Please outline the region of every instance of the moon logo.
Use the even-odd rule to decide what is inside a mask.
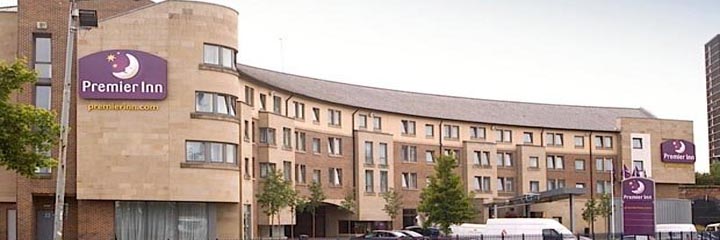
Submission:
[[[125,80],[135,77],[139,71],[140,65],[136,57],[131,54],[126,54],[124,55],[128,58],[129,62],[128,66],[118,72],[114,72],[111,74],[117,78]]]
[[[635,190],[631,190],[632,193],[637,195],[642,194],[645,190],[645,186],[643,182],[639,181],[635,181],[638,185],[638,186]]]
[[[682,153],[684,153],[686,149],[686,147],[684,143],[685,142],[679,141],[675,143],[676,147],[675,152],[679,154]],[[679,147],[678,148],[677,143],[679,143]]]

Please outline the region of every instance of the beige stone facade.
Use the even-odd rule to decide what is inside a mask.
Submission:
[[[74,131],[69,163],[68,196],[72,213],[65,230],[68,235],[80,239],[111,239],[119,234],[116,226],[121,204],[143,202],[188,204],[195,203],[207,204],[208,237],[234,239],[292,234],[284,227],[295,226],[294,233],[329,237],[350,235],[374,228],[398,228],[415,224],[420,196],[435,168],[434,159],[443,154],[454,155],[459,161],[456,173],[462,177],[465,189],[472,194],[479,214],[473,222],[482,223],[491,217],[525,216],[522,210],[548,218],[557,217],[570,228],[569,201],[565,199],[532,205],[527,208],[507,206],[503,204],[557,188],[584,188],[584,193],[576,196],[574,204],[575,220],[573,231],[581,234],[588,226],[579,215],[585,202],[604,190],[606,181],[617,193],[619,172],[612,178],[608,166],[632,165],[632,138],[642,136],[652,142],[646,152],[651,174],[658,184],[658,198],[678,198],[679,184],[693,184],[694,167],[690,165],[662,163],[658,144],[665,139],[693,140],[691,122],[658,119],[641,109],[601,108],[463,99],[469,106],[452,104],[436,110],[442,113],[429,116],[423,108],[434,107],[413,105],[400,111],[393,110],[392,106],[438,98],[437,96],[341,84],[245,66],[223,67],[203,62],[206,44],[237,50],[238,12],[224,6],[188,1],[166,1],[161,3],[137,3],[124,9],[110,6],[95,6],[103,19],[97,29],[79,31],[76,54],[81,57],[105,50],[124,49],[143,51],[168,60],[168,98],[156,101],[134,100],[92,100],[75,97],[72,126]],[[19,212],[19,226],[24,232],[20,239],[34,239],[38,211],[52,209],[53,175],[30,179],[19,177],[8,171],[0,170],[0,210],[28,209]],[[258,205],[255,196],[262,191],[264,174],[272,167],[282,172],[303,197],[309,194],[308,186],[315,180],[320,182],[326,198],[316,216],[316,232],[311,234],[308,214],[282,209],[279,220],[270,220]],[[187,141],[213,142],[238,146],[232,163],[194,162],[189,160]],[[365,99],[359,95],[343,96],[349,102],[329,101],[327,95],[338,95],[329,89],[315,95],[288,88],[285,83],[307,83],[306,88],[327,84],[353,91],[405,96],[404,102],[386,103],[383,98]],[[198,91],[236,97],[234,114],[207,113],[196,110]],[[504,121],[502,116],[523,112],[527,107],[549,115],[571,112],[591,112],[603,117],[591,120],[566,116],[571,124],[529,111],[520,120]],[[30,54],[32,46],[21,37],[0,33],[1,43],[21,46],[13,49],[0,48],[0,59]],[[391,189],[400,192],[403,211],[392,220],[384,210],[383,192]],[[7,26],[25,25],[24,35],[33,34],[26,27],[37,19],[0,12],[0,32]],[[121,104],[154,106],[154,111],[89,111],[89,107],[99,104]],[[489,103],[497,113],[474,121],[452,115],[464,109],[469,111]],[[339,207],[347,196],[355,200],[352,213]],[[53,87],[53,109],[59,109],[60,87]],[[17,94],[20,102],[32,103],[33,92]],[[52,36],[61,35],[63,28],[51,23]],[[602,220],[595,223],[596,232],[602,232],[605,224]],[[42,12],[21,1],[30,9],[26,14]],[[58,56],[63,52],[55,45],[53,54]],[[0,234],[8,229],[0,220]],[[280,82],[263,76],[281,76]],[[497,213],[492,208],[497,205],[504,205]],[[546,126],[536,124],[547,120]]]

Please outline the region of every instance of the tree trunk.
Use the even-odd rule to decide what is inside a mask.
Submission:
[[[314,238],[315,238],[316,232],[316,224],[315,226],[316,222],[316,214],[314,210],[312,213],[312,235],[310,235]]]
[[[281,214],[279,213],[277,214],[278,224],[280,226],[282,226],[281,221],[280,217],[281,219]],[[283,236],[277,236],[280,238]]]
[[[270,222],[269,237],[271,238],[273,237],[273,233],[274,221],[273,223],[274,218],[274,214],[271,214],[270,217]]]

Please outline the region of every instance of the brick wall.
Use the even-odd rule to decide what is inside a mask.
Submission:
[[[720,200],[720,185],[706,185],[708,186],[700,185],[683,185],[679,187],[679,198],[684,199],[696,200],[697,199]]]
[[[79,210],[78,215],[78,239],[83,240],[110,240],[114,239],[114,206],[113,201],[78,201],[78,206]]]

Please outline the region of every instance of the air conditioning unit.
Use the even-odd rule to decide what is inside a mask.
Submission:
[[[36,22],[36,29],[40,30],[44,30],[48,29],[48,23],[46,22]]]

